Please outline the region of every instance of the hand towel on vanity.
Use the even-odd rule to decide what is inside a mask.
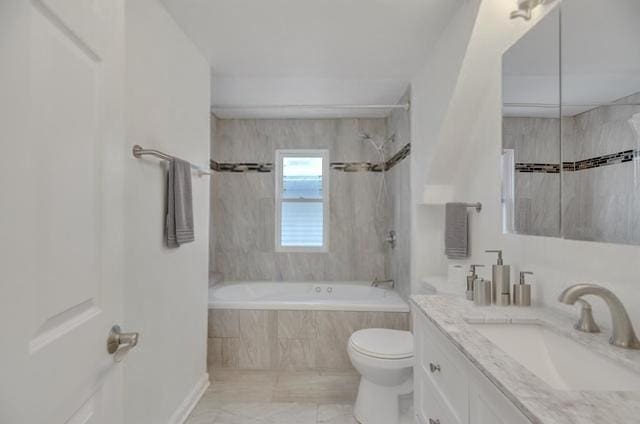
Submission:
[[[170,161],[168,173],[167,190],[166,238],[168,247],[178,247],[183,244],[194,241],[193,212],[191,178],[191,167],[188,162],[175,158]]]
[[[465,203],[447,203],[445,207],[445,254],[450,259],[462,259],[468,257],[468,229],[467,206]]]

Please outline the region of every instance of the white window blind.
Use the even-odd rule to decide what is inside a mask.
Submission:
[[[276,219],[277,251],[326,251],[327,244],[328,178],[328,152],[324,150],[279,150],[276,154],[276,176],[277,180],[276,189],[276,206],[277,210]]]

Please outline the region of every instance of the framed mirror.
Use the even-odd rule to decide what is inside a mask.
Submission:
[[[636,0],[564,0],[541,20],[503,55],[503,225],[506,232],[581,240],[640,245],[640,46],[640,2]]]

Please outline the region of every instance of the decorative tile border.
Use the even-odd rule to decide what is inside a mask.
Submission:
[[[220,163],[210,159],[210,168],[217,172],[232,172],[237,173],[252,172],[267,173],[272,171],[273,167],[273,163]]]
[[[385,170],[388,171],[403,160],[410,155],[411,151],[411,143],[408,143],[404,146],[385,163]]]
[[[515,168],[516,172],[527,173],[560,173],[560,164],[532,163],[516,163]]]
[[[383,164],[379,163],[363,162],[332,162],[330,165],[331,169],[339,171],[348,172],[383,172]]]
[[[331,162],[330,168],[334,170],[346,172],[382,172],[387,171],[409,156],[411,151],[411,144],[407,143],[392,157],[384,163],[360,162]],[[210,159],[210,167],[213,171],[220,172],[242,173],[249,172],[270,173],[273,169],[273,163],[268,162],[264,163],[221,163]]]
[[[584,160],[573,162],[563,162],[563,170],[568,171],[576,171],[612,165],[620,164],[632,161],[636,159],[640,159],[640,149],[636,149],[632,150],[628,150],[612,154],[600,156]]]
[[[640,148],[633,150],[628,150],[608,155],[604,155],[575,162],[563,162],[562,167],[563,171],[572,172],[589,169],[625,163],[635,160],[640,160]],[[516,163],[515,168],[516,172],[529,173],[560,173],[560,164],[529,163]]]

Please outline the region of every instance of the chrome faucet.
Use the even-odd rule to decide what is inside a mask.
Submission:
[[[393,279],[382,280],[378,280],[377,277],[371,282],[371,286],[374,287],[379,287],[379,285],[383,284],[387,284],[392,290],[395,286],[395,280]]]
[[[609,290],[599,285],[582,283],[574,285],[564,290],[559,297],[559,301],[566,304],[572,305],[579,301],[582,296],[589,295],[593,295],[602,298],[606,303],[610,311],[612,319],[613,333],[610,339],[610,343],[616,346],[632,349],[640,349],[640,342],[635,333],[631,322],[624,306],[617,296]],[[593,329],[591,325],[586,325],[582,318],[578,329],[582,331],[586,327],[587,331]],[[583,309],[583,319],[585,313],[590,314],[590,306],[588,311],[584,310],[585,304],[581,302]]]

